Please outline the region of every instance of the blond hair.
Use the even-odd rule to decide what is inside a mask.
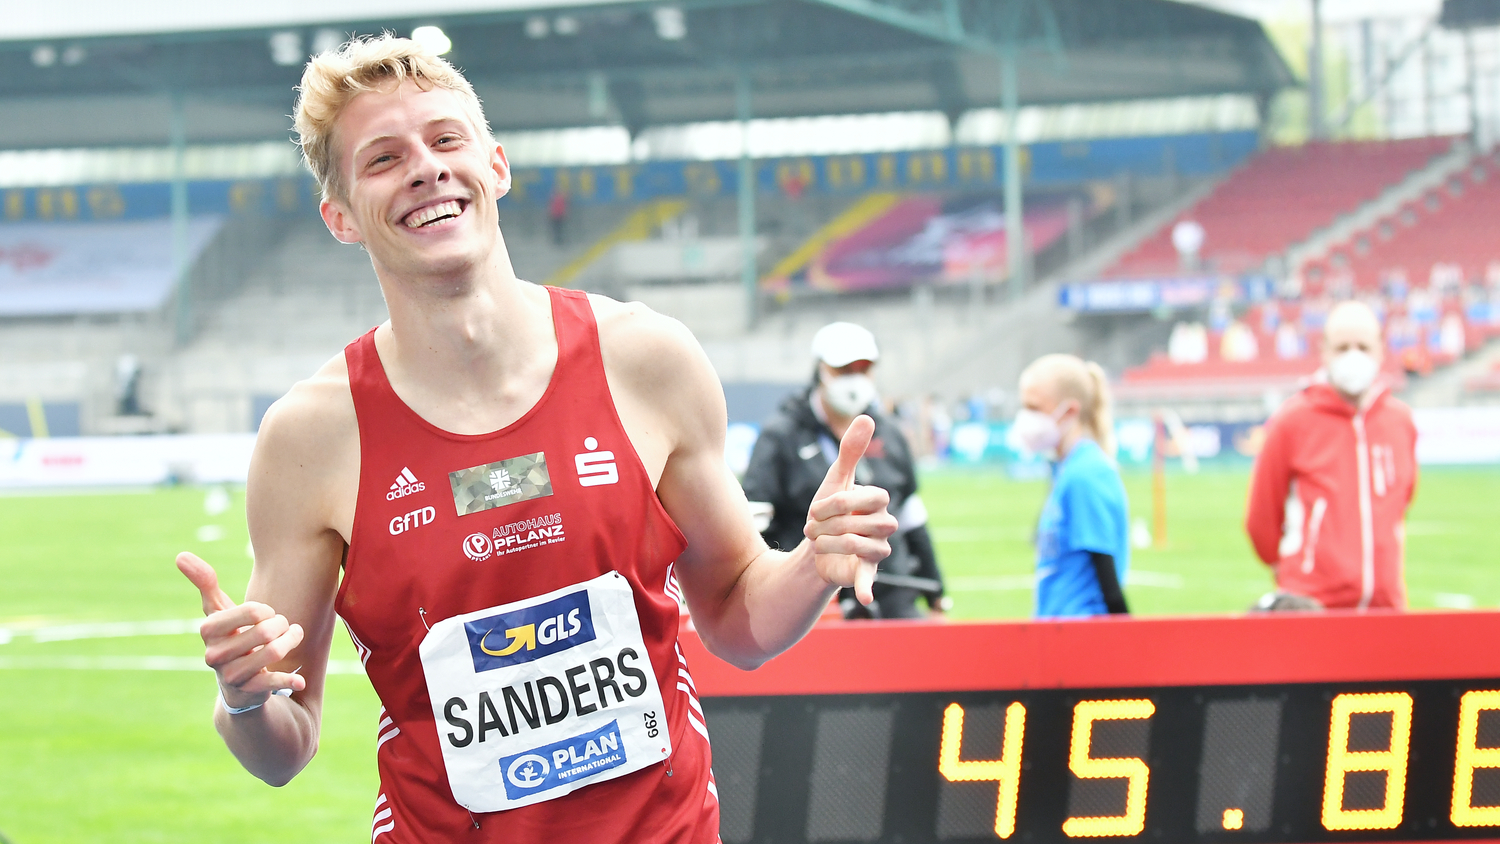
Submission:
[[[1070,399],[1077,400],[1080,406],[1079,421],[1089,435],[1112,457],[1116,450],[1113,428],[1112,400],[1105,371],[1096,363],[1070,354],[1049,354],[1036,360],[1024,370],[1020,379],[1022,384],[1037,382],[1047,385],[1059,400]]]
[[[467,79],[447,61],[417,42],[388,33],[378,36],[352,39],[338,48],[314,56],[305,67],[293,116],[303,160],[318,182],[324,197],[347,199],[334,142],[335,126],[338,116],[351,100],[363,92],[392,90],[409,79],[424,91],[440,88],[457,93],[466,114],[487,144],[495,143],[480,101]]]

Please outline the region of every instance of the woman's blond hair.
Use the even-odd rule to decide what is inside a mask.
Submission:
[[[1059,400],[1068,399],[1076,400],[1080,406],[1079,422],[1109,456],[1114,456],[1116,449],[1113,428],[1112,399],[1105,371],[1096,363],[1068,354],[1049,354],[1036,360],[1025,369],[1021,377],[1022,385],[1038,381],[1049,386]]]
[[[385,33],[379,36],[352,39],[337,48],[312,57],[304,70],[293,117],[303,160],[318,182],[325,198],[348,198],[334,143],[336,119],[352,99],[366,91],[388,91],[409,80],[425,91],[440,87],[457,94],[469,119],[488,145],[495,143],[480,101],[467,79],[447,61],[415,41]]]

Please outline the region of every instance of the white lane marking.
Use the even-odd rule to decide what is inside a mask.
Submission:
[[[980,576],[946,578],[945,584],[951,591],[962,592],[1010,591],[1025,591],[1035,587],[1035,575],[1011,575],[986,577]],[[1178,574],[1136,570],[1132,569],[1127,575],[1127,585],[1134,586],[1176,589],[1184,588],[1186,581]]]
[[[206,672],[211,671],[201,657],[145,656],[17,656],[13,657],[0,657],[0,670],[110,670],[143,671]],[[360,674],[364,673],[362,664],[355,660],[330,660],[325,673],[331,675]]]
[[[37,642],[71,641],[93,639],[192,634],[197,634],[203,619],[131,622],[84,623],[35,628],[29,631],[10,631],[15,635],[29,635]]]
[[[1184,587],[1185,581],[1181,576],[1176,574],[1136,570],[1129,570],[1126,577],[1126,585],[1133,586],[1157,587],[1172,589],[1180,589]]]
[[[1475,597],[1467,594],[1437,592],[1434,596],[1434,605],[1440,608],[1465,610],[1474,609],[1476,605]]]
[[[977,543],[1028,539],[1031,535],[1031,529],[1018,527],[1008,528],[984,527],[969,528],[961,527],[936,528],[929,526],[935,541],[943,543]]]
[[[1032,589],[1035,584],[1035,576],[1029,574],[991,577],[953,577],[945,579],[945,586],[954,591],[1015,591]]]

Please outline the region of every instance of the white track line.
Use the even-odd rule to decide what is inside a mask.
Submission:
[[[0,646],[19,638],[31,638],[37,642],[73,641],[94,639],[193,634],[197,634],[203,618],[194,619],[127,622],[90,622],[48,626],[0,627]]]
[[[191,634],[197,634],[202,622],[200,618],[185,620],[168,620],[139,622],[85,623],[36,628],[30,631],[31,637],[37,642],[74,641],[92,639]],[[24,635],[25,631],[12,631],[13,635]]]
[[[140,671],[205,672],[211,671],[200,657],[146,656],[105,656],[99,657],[77,656],[19,657],[0,657],[0,670],[107,670]],[[364,674],[362,663],[356,660],[329,660],[326,673],[332,675]]]
[[[1021,591],[1035,588],[1035,575],[986,576],[952,577],[945,579],[945,585],[953,591],[960,592]],[[1184,579],[1178,574],[1146,571],[1131,569],[1127,575],[1126,582],[1128,586],[1179,589],[1184,588]]]

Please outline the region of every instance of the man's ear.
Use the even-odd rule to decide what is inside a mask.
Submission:
[[[502,145],[497,143],[493,151],[491,165],[498,178],[496,198],[504,197],[509,192],[512,182],[511,168]]]
[[[362,241],[362,237],[354,224],[351,213],[340,203],[329,199],[324,199],[319,206],[320,215],[329,230],[338,241],[347,244],[358,243]]]

